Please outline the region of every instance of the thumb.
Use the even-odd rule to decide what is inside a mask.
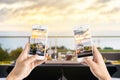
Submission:
[[[35,66],[33,67],[35,67],[47,61],[47,58],[43,59],[45,60],[38,60],[34,62]]]

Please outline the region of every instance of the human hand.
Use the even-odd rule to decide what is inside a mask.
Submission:
[[[25,48],[20,55],[16,61],[15,67],[13,69],[10,73],[7,78],[7,80],[21,80],[28,76],[33,69],[37,66],[43,63],[47,60],[47,55],[44,60],[36,60],[38,56],[39,55],[34,55],[29,57],[28,55],[29,49],[29,44],[26,44]]]
[[[91,72],[100,80],[111,80],[111,76],[110,76],[105,64],[102,56],[96,47],[94,45],[93,50],[94,54],[93,52],[93,58],[89,57],[86,57],[84,61],[90,68]]]

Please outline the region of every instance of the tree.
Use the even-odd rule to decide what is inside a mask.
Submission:
[[[22,51],[23,50],[20,46],[20,48],[18,48],[14,50],[13,49],[10,53],[10,56],[11,60],[16,60]]]
[[[111,47],[104,47],[104,50],[113,50],[113,48]]]
[[[8,61],[10,59],[9,56],[8,51],[3,49],[0,44],[0,61]]]
[[[101,50],[101,47],[97,47],[98,50]]]
[[[59,49],[68,49],[64,46],[60,46]]]

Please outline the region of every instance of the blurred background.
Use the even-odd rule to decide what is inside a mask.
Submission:
[[[56,46],[64,48],[67,50],[73,50],[75,49],[73,32],[73,28],[74,26],[78,26],[82,24],[89,24],[91,29],[94,44],[96,44],[102,52],[112,52],[119,53],[120,51],[120,15],[119,17],[120,11],[120,1],[118,0],[73,0],[60,0],[62,1],[54,0],[35,0],[37,1],[29,0],[0,0],[0,49],[6,52],[5,56],[12,56],[9,58],[12,58],[17,54],[16,58],[20,52],[23,48],[26,42],[28,42],[29,37],[31,34],[32,27],[35,23],[36,24],[44,25],[48,27],[48,36],[53,36],[48,39],[48,46]],[[0,55],[0,60],[9,59],[2,56],[4,55]],[[17,50],[18,52],[15,51]]]
[[[47,46],[57,50],[57,53],[62,52],[65,54],[69,51],[74,52],[75,48],[75,45],[73,33],[73,28],[74,26],[78,26],[82,24],[86,24],[90,25],[93,41],[103,55],[104,58],[106,62],[110,62],[115,65],[120,65],[120,15],[120,0],[0,0],[0,65],[6,65],[4,64],[10,65],[14,61],[15,61],[23,49],[26,43],[29,41],[31,33],[32,27],[34,24],[38,24],[43,25],[48,27],[48,42]]]

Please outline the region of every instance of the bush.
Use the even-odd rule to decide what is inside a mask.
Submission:
[[[5,61],[10,60],[10,58],[7,50],[4,50],[0,45],[0,61]]]
[[[23,50],[20,46],[20,48],[18,48],[14,50],[13,49],[10,53],[10,59],[12,60],[16,60],[22,51]]]
[[[104,50],[113,50],[113,48],[111,47],[104,47]]]

